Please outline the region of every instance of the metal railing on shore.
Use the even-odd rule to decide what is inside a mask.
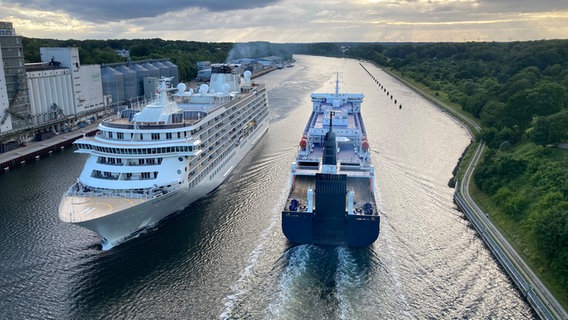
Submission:
[[[536,294],[532,287],[525,279],[502,248],[494,239],[485,227],[481,222],[478,217],[468,205],[459,192],[458,184],[456,181],[456,190],[454,197],[455,202],[460,209],[472,224],[486,245],[490,250],[495,258],[508,275],[509,277],[521,292],[533,309],[539,316],[542,319],[555,319],[542,300],[539,295]]]

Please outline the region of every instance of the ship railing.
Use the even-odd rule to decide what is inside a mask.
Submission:
[[[198,120],[184,120],[180,123],[164,124],[157,124],[137,123],[137,125],[131,124],[118,123],[106,122],[106,119],[103,123],[103,126],[110,128],[123,129],[151,130],[171,129],[187,127],[195,124]]]
[[[155,197],[147,194],[132,192],[124,193],[126,192],[114,192],[92,191],[70,191],[66,194],[69,196],[84,197],[94,197],[107,198],[111,197],[112,198],[120,198],[141,199],[150,199]]]
[[[340,171],[344,171],[361,172],[369,172],[369,166],[364,166],[346,165],[340,165]]]
[[[136,190],[130,189],[122,191],[114,190],[100,190],[92,189],[83,185],[79,183],[75,183],[67,192],[67,196],[85,197],[116,198],[143,199],[150,200],[164,195],[175,190],[175,187],[165,188],[158,188],[156,187]]]

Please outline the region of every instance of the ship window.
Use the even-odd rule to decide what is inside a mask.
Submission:
[[[181,138],[181,132],[177,132],[177,138]]]
[[[166,139],[172,139],[172,133],[168,132],[167,134],[166,132]]]
[[[151,135],[151,139],[154,140],[159,140],[160,138],[160,134],[158,133],[152,133]]]
[[[108,132],[108,137],[112,139],[113,137],[113,132],[108,131],[110,132]]]
[[[118,132],[117,134],[117,138],[122,140],[123,138],[124,140],[124,134],[122,132]]]
[[[178,159],[180,162],[184,160],[183,159],[182,157],[178,157]]]

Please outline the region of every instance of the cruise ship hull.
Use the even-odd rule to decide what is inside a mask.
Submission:
[[[233,150],[235,153],[230,162],[224,166],[226,169],[224,173],[217,175],[211,179],[204,179],[194,187],[190,189],[188,185],[182,185],[174,191],[150,200],[145,201],[136,199],[69,196],[63,196],[60,206],[60,220],[70,222],[96,232],[102,239],[103,250],[107,250],[121,243],[138,235],[143,231],[156,225],[163,219],[184,209],[194,202],[201,198],[215,189],[229,176],[232,171],[268,130],[268,119],[259,124],[257,129],[245,139]],[[110,208],[108,213],[92,219],[80,220],[81,211],[87,211],[97,205]],[[111,207],[121,207],[125,209],[112,212]],[[80,213],[72,216],[69,212]]]

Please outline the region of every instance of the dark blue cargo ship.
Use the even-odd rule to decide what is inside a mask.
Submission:
[[[378,237],[380,226],[380,214],[376,204],[374,193],[375,182],[374,167],[371,162],[369,146],[363,121],[360,111],[363,98],[362,94],[339,93],[337,78],[335,93],[323,94],[315,93],[311,95],[313,110],[300,141],[299,150],[295,161],[292,165],[290,180],[290,192],[282,216],[282,230],[290,242],[299,244],[340,245],[352,247],[362,247],[371,245]]]

